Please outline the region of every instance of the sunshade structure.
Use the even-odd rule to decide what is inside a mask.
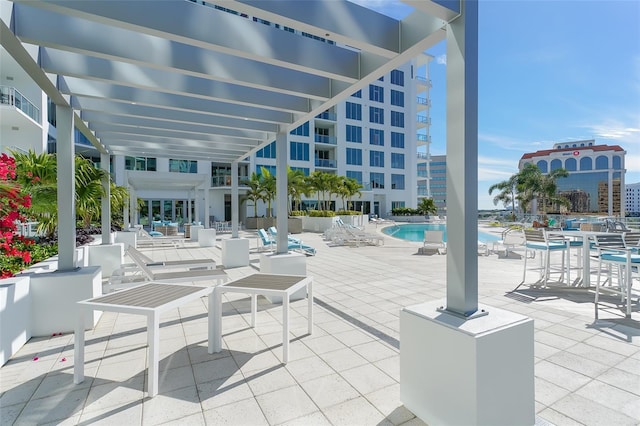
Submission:
[[[94,142],[113,155],[179,155],[183,158],[205,159],[223,162],[239,160],[264,143],[273,141],[278,132],[288,132],[446,37],[443,27],[459,13],[432,1],[410,1],[417,9],[401,22],[349,1],[242,1],[196,2],[185,0],[163,1],[54,1],[16,1],[14,6],[10,29],[21,42],[40,46],[37,62],[42,71],[56,76],[55,85],[59,92],[70,97],[70,105],[95,136]],[[302,36],[290,30],[297,30],[330,42]]]
[[[447,39],[447,135],[448,157],[448,198],[448,221],[457,225],[449,232],[449,253],[454,253],[448,275],[449,308],[465,315],[477,308],[477,2],[457,0],[404,0],[414,10],[404,19],[398,20],[345,0],[287,0],[267,1],[235,0],[196,2],[187,0],[139,1],[16,0],[9,11],[3,2],[0,43],[56,103],[59,176],[58,206],[63,209],[73,205],[73,127],[83,132],[109,162],[107,155],[152,156],[236,163],[275,138],[278,153],[286,153],[286,134],[442,40]],[[75,228],[74,214],[59,214],[60,267],[72,269]],[[286,155],[277,155],[278,211],[286,211]],[[277,246],[286,247],[286,217],[278,217],[278,228],[283,231]],[[235,237],[237,233],[237,202],[232,205]],[[37,58],[28,53],[26,45],[37,46]],[[237,182],[237,167],[232,167],[232,182]],[[238,188],[232,187],[232,200],[237,200]]]

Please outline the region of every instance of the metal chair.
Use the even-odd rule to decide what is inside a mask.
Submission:
[[[570,280],[569,242],[563,238],[550,238],[543,229],[525,229],[524,233],[525,237],[525,247],[523,280],[521,284],[524,284],[526,280],[528,258],[535,259],[536,253],[540,253],[540,266],[532,269],[540,271],[540,277],[533,285],[540,284],[546,288],[551,274],[559,274],[558,282],[563,282],[566,274],[568,284]],[[562,261],[560,268],[551,266],[551,256],[553,252],[560,252]]]

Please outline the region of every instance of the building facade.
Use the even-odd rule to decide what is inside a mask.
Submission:
[[[438,209],[437,215],[446,217],[446,155],[434,155],[430,156],[430,160],[427,164],[430,176],[428,181],[429,195],[434,201]]]
[[[626,185],[625,208],[627,215],[632,216],[640,216],[640,182],[636,183]]]
[[[519,163],[520,170],[528,163],[534,164],[545,174],[562,167],[569,172],[569,177],[557,179],[558,192],[571,202],[570,212],[597,214],[612,216],[624,216],[625,204],[621,197],[625,174],[625,158],[626,152],[618,145],[596,144],[594,140],[583,140],[571,142],[555,143],[553,149],[527,153],[522,156]]]

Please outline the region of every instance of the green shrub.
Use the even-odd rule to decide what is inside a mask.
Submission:
[[[336,212],[328,210],[312,210],[310,211],[309,212],[309,217],[332,217],[336,216]]]
[[[350,210],[340,210],[336,212],[336,215],[341,215],[345,216],[350,215],[361,215],[362,213],[358,211]]]
[[[404,216],[421,215],[421,213],[416,209],[405,207],[400,207],[392,209],[392,215],[397,216]]]
[[[307,216],[307,212],[306,211],[296,210],[291,212],[290,212],[289,216]]]

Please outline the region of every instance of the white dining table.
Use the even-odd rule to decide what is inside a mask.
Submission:
[[[606,232],[596,231],[570,230],[552,230],[547,232],[548,235],[553,236],[561,236],[565,238],[574,238],[582,241],[582,270],[579,279],[581,279],[581,286],[587,288],[591,286],[590,279],[590,243],[595,236],[608,234]]]

